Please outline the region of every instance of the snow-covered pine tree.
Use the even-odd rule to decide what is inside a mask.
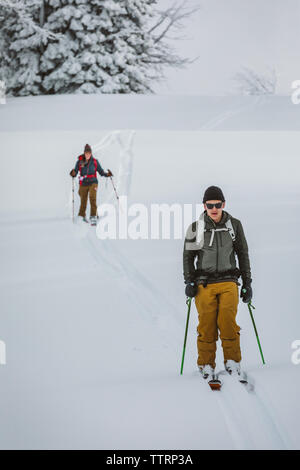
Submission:
[[[6,60],[7,89],[8,93],[16,96],[34,94],[79,93],[146,93],[152,91],[153,82],[162,78],[164,66],[181,66],[190,61],[178,57],[165,39],[166,34],[176,26],[176,22],[192,13],[185,10],[186,1],[160,12],[155,9],[158,0],[22,0],[26,13],[30,12],[31,16],[25,24],[19,19],[22,15],[12,12],[0,25],[7,42],[11,41],[7,52],[10,60]],[[3,0],[10,5],[14,0]]]
[[[55,39],[55,35],[47,31],[40,26],[41,12],[43,0],[1,0],[0,7],[0,79],[5,81],[8,94],[17,96],[28,95],[37,95],[43,93],[41,84],[42,80],[40,73],[40,58],[43,45],[46,45],[50,38]]]
[[[154,70],[149,64],[149,57],[157,52],[153,37],[148,33],[150,19],[154,13],[153,6],[156,0],[86,0],[49,0],[48,14],[45,27],[54,32],[63,33],[63,38],[59,41],[51,41],[47,46],[41,58],[41,70],[43,77],[43,86],[46,93],[144,93],[150,90],[150,83],[154,76]]]

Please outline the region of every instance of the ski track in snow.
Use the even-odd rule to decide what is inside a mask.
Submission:
[[[215,391],[216,399],[220,410],[226,423],[228,431],[231,436],[233,443],[233,445],[236,450],[242,450],[254,448],[250,444],[252,441],[251,437],[246,428],[242,427],[236,415],[236,411],[234,408],[235,404],[232,401],[230,396],[228,396],[224,390],[224,386],[223,384],[221,392]]]
[[[221,379],[223,383],[221,392],[213,392],[216,396],[217,402],[223,416],[227,424],[228,430],[231,435],[235,449],[249,450],[254,449],[262,450],[265,449],[281,449],[283,450],[291,448],[291,444],[286,436],[274,414],[265,406],[265,399],[263,402],[260,395],[256,394],[256,388],[251,391],[247,390],[246,386],[238,382],[238,380],[225,374],[221,374]],[[249,384],[254,383],[253,379],[248,375]],[[241,405],[241,396],[243,400]]]
[[[283,424],[279,419],[273,407],[272,408],[270,397],[268,392],[264,386],[260,382],[255,389],[256,393],[255,394],[257,402],[261,408],[261,412],[265,415],[266,419],[270,420],[274,429],[280,437],[284,448],[289,450],[294,449],[294,445],[292,444],[292,440],[290,436],[288,431]]]
[[[207,131],[213,129],[214,129],[224,122],[237,114],[238,114],[244,111],[248,111],[248,110],[264,103],[265,101],[264,96],[258,96],[254,102],[250,104],[236,107],[236,108],[223,112],[213,118],[199,128],[199,130],[203,131]]]
[[[84,240],[86,248],[94,258],[101,269],[108,269],[113,275],[119,279],[124,279],[128,285],[128,298],[129,296],[134,304],[138,303],[141,312],[147,320],[151,320],[158,324],[158,328],[163,337],[164,342],[167,342],[170,347],[177,351],[178,349],[178,339],[182,337],[180,336],[182,324],[180,311],[176,312],[176,307],[167,299],[165,295],[154,286],[148,278],[135,267],[133,263],[124,256],[110,240],[98,240],[95,230],[90,231],[88,226]],[[174,334],[170,335],[168,331],[168,318],[171,321],[177,320],[176,323],[178,327],[178,336],[176,339]],[[153,312],[158,312],[154,316]]]

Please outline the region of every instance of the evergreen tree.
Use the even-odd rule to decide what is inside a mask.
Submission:
[[[32,0],[20,1],[2,0],[0,7],[0,79],[5,80],[8,93],[16,96],[29,95],[37,95],[41,93],[42,89],[41,83],[42,79],[40,72],[40,59],[43,44],[47,44],[50,38],[55,39],[55,35],[40,27],[39,23],[41,11],[42,0]]]
[[[47,93],[143,93],[149,91],[149,84],[154,75],[147,60],[150,53],[155,53],[155,47],[151,35],[147,34],[148,24],[153,12],[153,0],[91,0],[87,2],[83,0],[49,0],[49,13],[45,25],[50,31],[63,33],[63,38],[59,41],[53,41],[47,45],[41,59],[41,71],[43,75],[43,87]]]
[[[164,41],[165,34],[173,26],[180,8],[169,9],[169,24],[164,28],[168,15],[164,12],[159,16],[155,8],[157,0],[24,0],[24,4],[31,16],[25,24],[20,15],[10,12],[2,23],[0,18],[0,28],[6,39],[6,44],[10,43],[8,50],[8,58],[3,58],[5,74],[8,78],[7,91],[14,96],[36,94],[77,93],[144,93],[151,92],[151,86],[154,81],[162,77],[164,66],[181,66],[188,61],[177,56]]]

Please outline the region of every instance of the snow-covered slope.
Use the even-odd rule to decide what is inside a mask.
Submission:
[[[68,131],[80,131],[122,129],[189,130],[263,130],[300,130],[300,105],[294,105],[290,96],[202,96],[180,95],[176,96],[144,95],[68,95],[46,96],[17,98],[7,98],[7,105],[4,113],[4,107],[0,107],[1,131],[30,131],[34,130],[45,131],[53,130]]]
[[[217,112],[225,118],[215,126],[210,124],[216,116],[202,120],[202,131],[193,131],[192,119],[178,132],[178,115],[170,113],[169,126],[158,123],[156,102],[164,109],[164,97],[149,97],[146,117],[140,113],[133,121],[124,114],[124,99],[129,116],[146,97],[90,97],[88,119],[76,119],[75,109],[85,110],[87,96],[15,99],[0,108],[0,158],[2,170],[0,236],[1,261],[0,284],[0,339],[6,343],[8,364],[0,366],[1,401],[0,448],[199,449],[294,449],[299,447],[299,409],[300,367],[291,363],[292,342],[299,338],[300,324],[297,305],[299,250],[298,241],[299,189],[298,185],[300,136],[298,132],[254,131],[249,113],[249,131],[224,132],[237,103],[223,105]],[[247,307],[240,303],[238,322],[241,326],[243,362],[256,389],[251,395],[228,377],[220,394],[211,392],[196,371],[196,308],[192,306],[184,373],[179,374],[186,315],[182,268],[182,240],[99,240],[93,227],[73,224],[70,218],[71,181],[68,173],[86,141],[97,147],[112,129],[137,129],[133,143],[133,159],[129,160],[115,143],[96,154],[105,168],[110,167],[115,174],[130,168],[129,202],[152,203],[199,203],[206,186],[217,184],[223,188],[227,202],[226,209],[243,222],[249,245],[253,273],[255,316],[267,365],[262,366]],[[98,202],[109,200],[112,188],[101,178]],[[286,115],[284,129],[294,129],[294,105]],[[269,124],[274,119],[271,103],[263,112],[262,121]],[[116,111],[106,127],[102,111],[109,105]],[[120,133],[124,143],[130,138],[130,131]],[[248,115],[240,114],[245,130]],[[218,367],[223,368],[219,344]],[[190,101],[191,115],[197,112]],[[253,113],[262,111],[254,106]]]

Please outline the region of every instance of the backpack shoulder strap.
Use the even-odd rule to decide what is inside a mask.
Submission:
[[[228,230],[233,242],[234,242],[236,238],[234,229],[232,223],[231,218],[227,218],[229,219],[225,222],[225,224]]]
[[[78,157],[78,161],[81,162],[82,162],[83,158],[83,155],[81,155]],[[79,166],[79,170],[81,176],[82,170],[82,165],[80,162]]]
[[[196,223],[196,242],[199,246],[199,250],[200,249],[203,247],[204,241],[205,222],[204,217],[204,212],[202,212],[199,218]]]

